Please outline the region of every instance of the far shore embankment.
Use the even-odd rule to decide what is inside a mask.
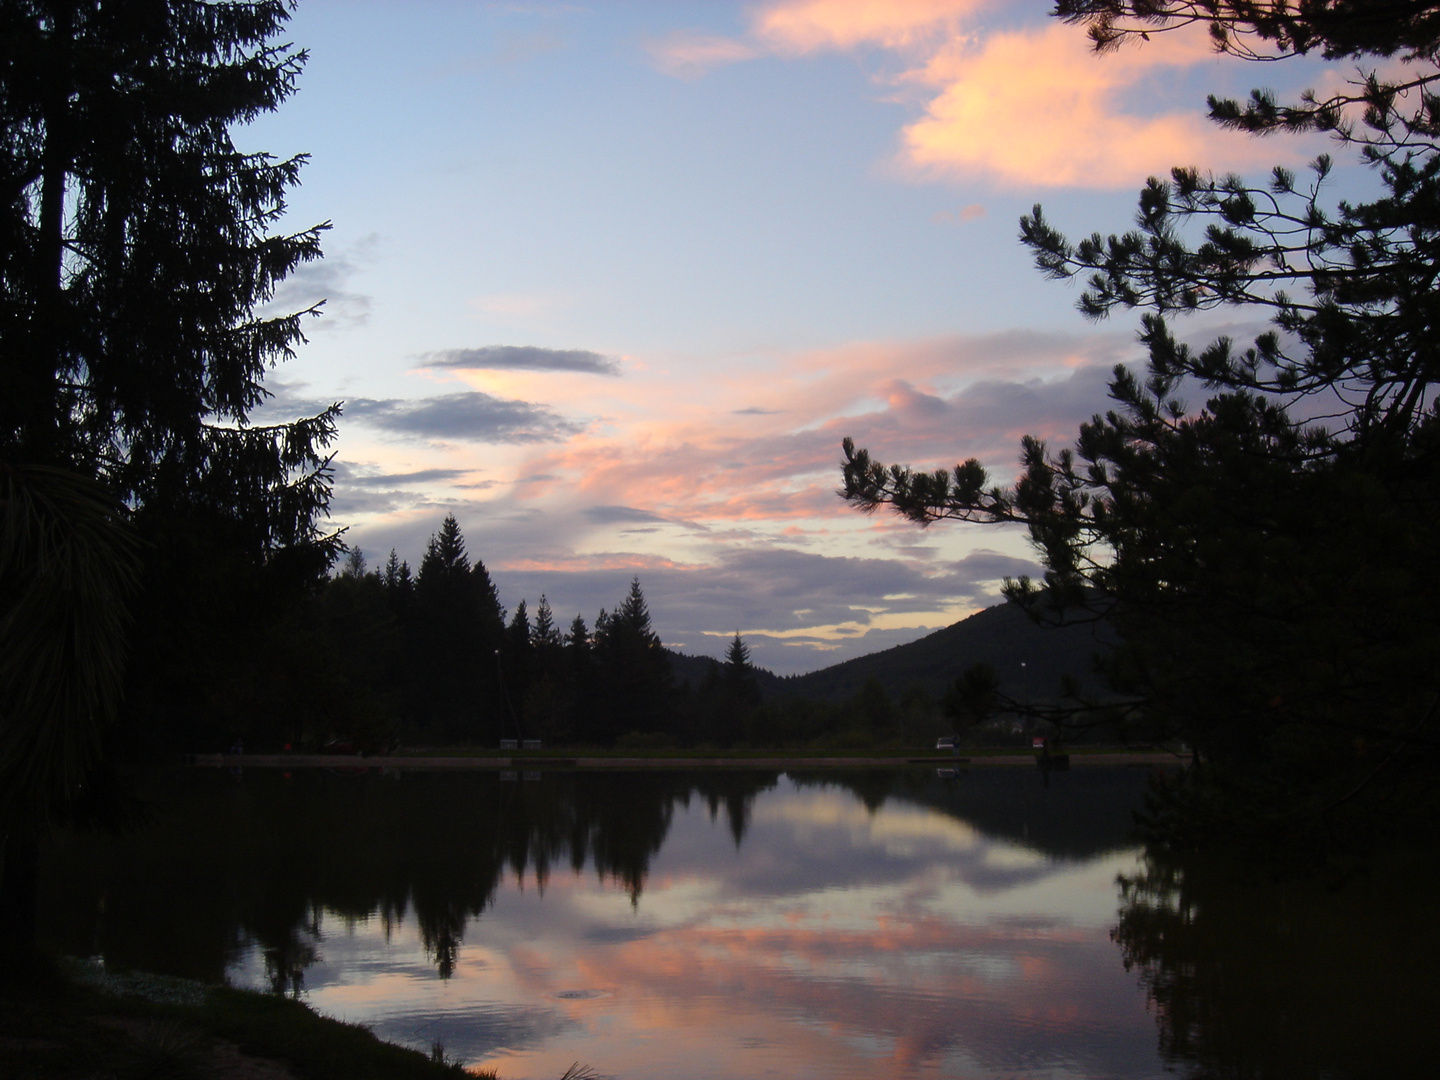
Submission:
[[[238,754],[187,754],[186,763],[197,767],[309,769],[436,769],[524,771],[665,769],[680,770],[722,768],[726,769],[809,770],[885,767],[1035,767],[1040,756],[1032,753],[974,753],[963,756],[897,754],[893,755],[841,756],[776,755],[764,756],[686,756],[536,755],[482,756],[474,754],[395,755],[371,756],[291,753],[263,754]],[[1146,750],[1108,750],[1069,753],[1069,767],[1180,765],[1185,759],[1173,752]]]

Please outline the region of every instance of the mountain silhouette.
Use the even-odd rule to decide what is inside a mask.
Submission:
[[[1003,602],[907,644],[858,657],[803,675],[782,677],[757,667],[757,681],[766,700],[789,695],[836,702],[850,699],[873,677],[894,698],[916,685],[938,700],[964,669],[981,662],[992,665],[999,679],[1001,692],[1019,700],[1045,701],[1060,698],[1062,678],[1071,677],[1087,695],[1104,696],[1104,679],[1095,672],[1095,660],[1114,640],[1113,630],[1080,614],[1060,626],[1039,625],[1017,605]],[[672,671],[677,679],[698,687],[712,661],[708,658],[671,652]]]

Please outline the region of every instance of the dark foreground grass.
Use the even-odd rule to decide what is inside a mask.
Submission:
[[[79,981],[62,965],[44,959],[9,965],[0,976],[0,1076],[7,1080],[311,1080],[449,1080],[493,1073],[468,1073],[438,1052],[433,1057],[379,1040],[366,1028],[321,1017],[299,1001],[225,987],[204,987],[144,976],[121,982],[94,980],[108,990]]]
[[[222,987],[213,989],[197,1012],[197,1020],[212,1034],[235,1043],[242,1052],[282,1060],[305,1080],[450,1080],[469,1075],[457,1064],[443,1063],[421,1053],[379,1040],[367,1028],[319,1016],[300,1001]]]

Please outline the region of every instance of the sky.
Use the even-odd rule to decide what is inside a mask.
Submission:
[[[483,560],[509,610],[545,596],[561,625],[618,605],[638,576],[662,641],[687,653],[718,656],[739,631],[757,663],[782,674],[800,673],[915,639],[997,602],[1003,577],[1039,571],[1023,531],[946,523],[923,530],[886,514],[860,515],[837,497],[841,439],[849,434],[880,460],[935,469],[975,456],[1008,483],[1026,432],[1063,446],[1106,401],[1109,370],[1140,359],[1134,316],[1090,324],[1075,310],[1076,286],[1044,280],[1018,240],[1018,218],[1037,204],[1070,235],[1128,229],[1144,179],[1184,164],[1263,177],[1274,164],[1301,166],[1323,145],[1245,138],[1205,122],[1205,94],[1245,95],[1254,84],[1289,92],[1336,76],[1316,67],[1248,64],[1214,55],[1201,32],[1168,35],[1101,57],[1037,0],[764,0],[754,3],[498,3],[301,0],[286,38],[310,54],[294,98],[235,134],[241,149],[310,157],[281,228],[329,222],[324,258],[282,283],[273,311],[325,303],[295,358],[271,373],[265,423],[343,402],[331,524],[376,567],[393,549],[415,569],[445,515],[456,515],[472,559]],[[1230,314],[1180,327],[1197,340],[1254,329]]]

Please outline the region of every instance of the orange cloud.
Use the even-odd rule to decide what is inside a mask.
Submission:
[[[704,569],[700,564],[688,564],[658,556],[608,552],[595,555],[560,557],[502,559],[493,563],[491,568],[515,572],[524,571],[558,573],[594,573],[608,571],[640,572],[660,569],[693,570]]]
[[[1161,73],[1211,58],[1203,40],[1169,37],[1147,48],[1130,48],[1102,56],[1095,55],[1086,38],[1073,28],[1056,22],[1042,28],[993,35],[977,48],[952,44],[901,78],[937,89],[922,118],[903,129],[900,164],[921,178],[986,178],[1035,185],[1101,188],[1131,186],[1149,175],[1166,174],[1172,166],[1200,163],[1226,169],[1274,163],[1278,147],[1218,129],[1193,109],[1145,116],[1129,107],[1144,81]]]
[[[889,48],[908,48],[940,36],[959,33],[964,17],[992,4],[993,0],[786,0],[757,13],[752,27],[754,34],[777,51],[808,52],[823,49],[849,49],[869,42]]]

